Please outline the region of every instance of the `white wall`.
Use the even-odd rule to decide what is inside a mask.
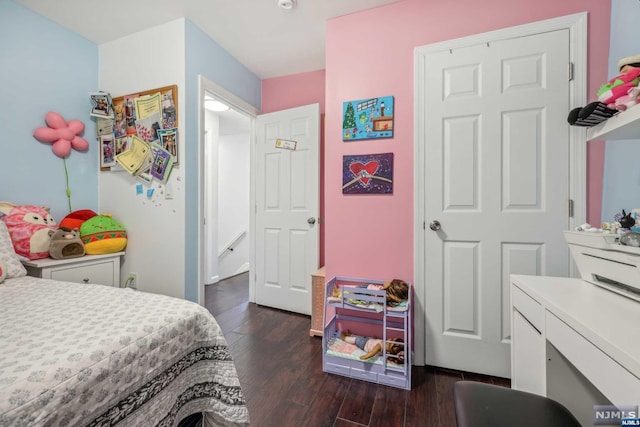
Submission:
[[[250,238],[249,234],[250,216],[250,134],[225,135],[219,137],[218,154],[219,159],[218,178],[218,222],[219,226],[218,239],[218,252],[223,249],[242,232],[246,230],[246,235],[235,244],[232,252],[228,251],[218,259],[218,278],[223,279],[248,270],[249,262]]]
[[[163,294],[183,298],[185,293],[185,187],[184,172],[178,164],[173,170],[169,180],[172,187],[173,199],[167,200],[164,196],[164,186],[154,182],[151,186],[154,190],[153,196],[146,197],[146,186],[142,195],[136,195],[136,185],[140,182],[125,172],[100,172],[99,177],[99,211],[110,213],[126,227],[128,235],[128,245],[121,269],[123,282],[129,272],[137,272],[137,286],[139,290]],[[185,19],[179,19],[99,46],[99,89],[108,92],[115,97],[170,85],[178,85],[179,159],[185,159],[184,141],[185,125]]]
[[[204,110],[206,135],[204,151],[205,185],[205,252],[204,256],[205,270],[205,283],[209,284],[249,270],[250,248],[249,228],[250,224],[250,134],[220,135],[221,123],[224,118],[209,110]],[[219,257],[219,253],[244,230],[247,234],[235,244],[232,251],[227,251]],[[247,129],[250,129],[250,121],[247,117]]]
[[[205,139],[205,146],[203,151],[205,155],[204,164],[205,220],[204,231],[205,235],[204,250],[205,278],[204,280],[206,284],[216,283],[219,281],[218,262],[218,250],[217,246],[218,238],[218,192],[217,187],[218,165],[219,123],[219,119],[218,115],[211,111],[205,109],[205,129],[207,133]]]

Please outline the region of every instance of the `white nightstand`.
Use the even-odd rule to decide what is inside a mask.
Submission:
[[[30,276],[69,282],[102,284],[109,286],[120,287],[120,257],[126,252],[118,252],[116,253],[97,255],[86,255],[82,257],[58,260],[49,258],[27,261],[22,262]]]

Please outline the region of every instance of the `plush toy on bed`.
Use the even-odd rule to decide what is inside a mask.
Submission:
[[[79,230],[77,228],[71,229],[64,227],[60,227],[59,229],[49,231],[50,240],[49,249],[49,254],[52,259],[64,259],[85,256],[85,248],[80,236]]]
[[[351,334],[349,330],[346,332],[342,332],[340,338],[347,343],[356,345],[359,348],[367,353],[359,357],[362,360],[367,360],[377,355],[381,355],[383,340],[373,337],[364,337]],[[404,341],[399,338],[395,339],[388,339],[386,345],[386,353],[396,357],[388,357],[388,361],[399,364],[404,363]]]
[[[48,207],[41,207],[30,205],[19,206],[8,202],[0,202],[0,211],[3,215],[1,219],[5,222],[15,250],[16,254],[32,260],[49,257],[49,231],[57,229],[57,224],[50,214]]]

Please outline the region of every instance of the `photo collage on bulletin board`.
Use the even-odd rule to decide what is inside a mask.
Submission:
[[[91,93],[92,108],[92,116],[97,117],[97,127],[101,150],[100,170],[111,170],[114,166],[118,170],[123,170],[149,184],[154,178],[165,184],[173,166],[177,164],[179,151],[177,102],[178,96],[177,85],[172,85],[114,98],[103,92]],[[108,108],[105,107],[105,99],[108,103]]]
[[[372,98],[343,102],[342,127],[342,138],[344,142],[352,142],[362,140],[393,138],[394,116],[394,96],[384,96],[382,97]],[[378,194],[393,194],[393,153],[382,153],[378,154],[343,155],[343,169],[342,192],[345,195]]]

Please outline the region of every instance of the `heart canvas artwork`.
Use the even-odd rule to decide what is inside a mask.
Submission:
[[[343,155],[343,179],[342,190],[343,194],[393,194],[393,153],[383,153],[381,154],[351,155]]]

